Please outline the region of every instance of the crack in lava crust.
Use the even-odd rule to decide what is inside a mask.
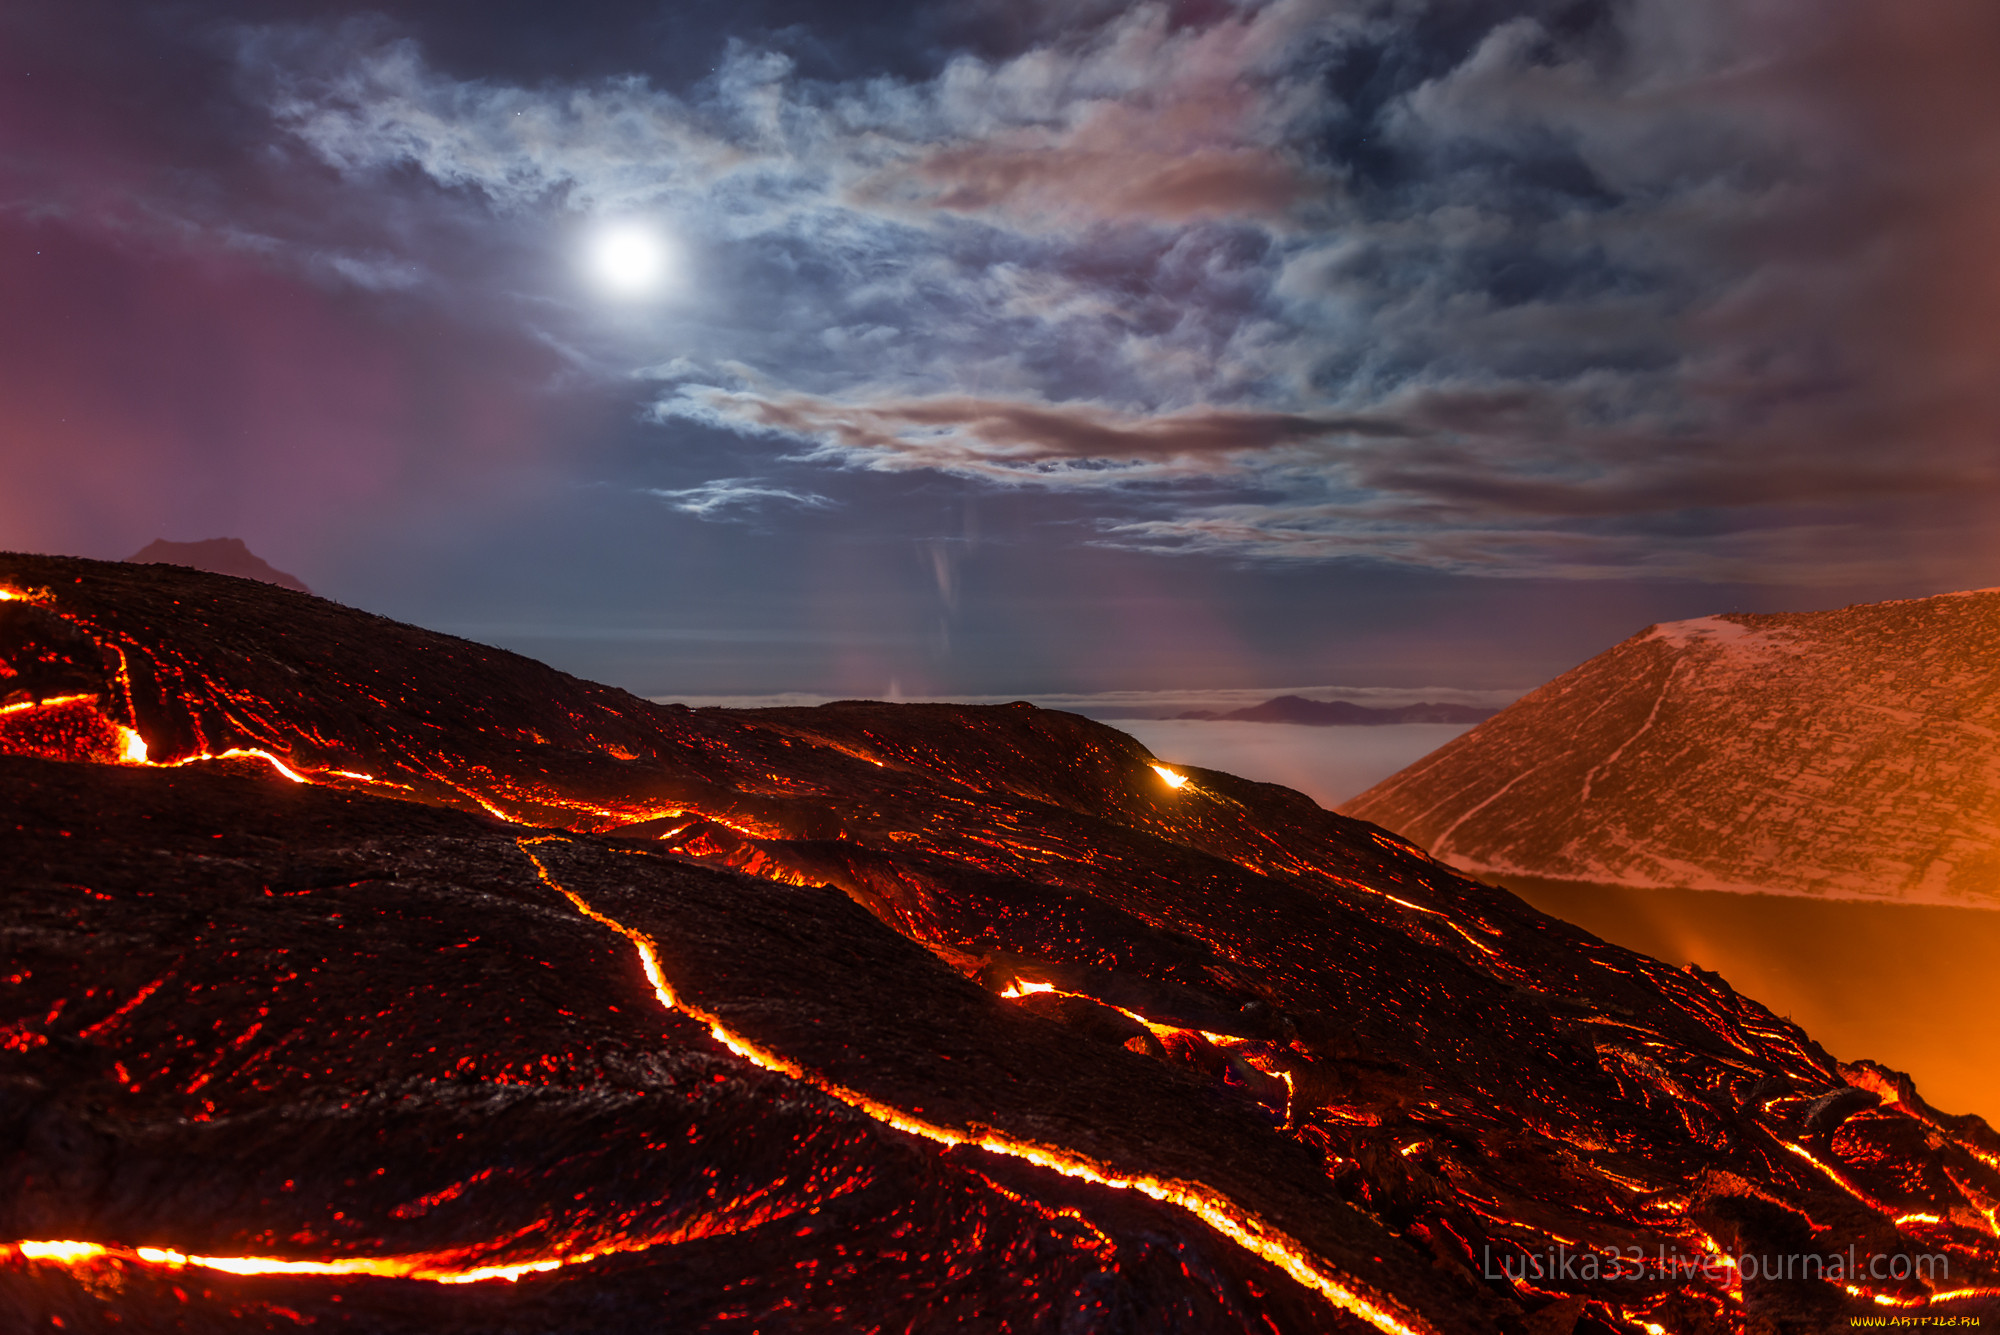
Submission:
[[[894,1129],[949,1147],[968,1146],[1023,1161],[1105,1187],[1134,1191],[1185,1210],[1252,1254],[1272,1263],[1335,1306],[1392,1335],[1432,1335],[1431,1328],[1410,1315],[1396,1312],[1336,1279],[1299,1243],[1204,1185],[1126,1174],[1060,1147],[1038,1144],[975,1125],[963,1130],[932,1123],[823,1078],[727,1029],[718,1018],[679,996],[665,977],[656,944],[647,936],[602,913],[560,883],[530,848],[537,844],[570,842],[559,835],[517,840],[544,883],[564,897],[578,912],[624,936],[634,947],[657,1000],[667,1010],[681,1012],[707,1026],[712,1037],[735,1054],[761,1068],[800,1081]]]

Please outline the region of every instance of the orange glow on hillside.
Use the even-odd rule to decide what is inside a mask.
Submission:
[[[1153,762],[1149,767],[1154,770],[1170,789],[1179,790],[1188,784],[1189,780],[1186,776],[1177,772],[1165,765]]]

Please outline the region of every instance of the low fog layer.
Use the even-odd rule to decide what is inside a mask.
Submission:
[[[1913,1074],[1928,1101],[1951,1114],[2000,1115],[2000,1013],[1989,1003],[1991,962],[2000,952],[2000,912],[1937,905],[1819,900],[1803,897],[1556,883],[1506,876],[1481,878],[1500,883],[1541,909],[1614,942],[1678,966],[1693,963],[1722,974],[1732,986],[1804,1027],[1842,1061],[1867,1056]],[[1912,1017],[1951,1017],[1949,1023],[1913,1022]]]
[[[1162,761],[1217,770],[1297,789],[1330,810],[1468,730],[1469,724],[1405,724],[1364,727],[1325,727],[1295,724],[1173,720],[1119,720],[1113,725],[1137,738]]]

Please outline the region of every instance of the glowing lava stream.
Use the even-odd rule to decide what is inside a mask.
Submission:
[[[1312,1253],[1301,1243],[1202,1184],[1128,1175],[1066,1149],[1017,1139],[991,1128],[973,1126],[966,1131],[929,1122],[829,1081],[725,1028],[717,1017],[681,999],[665,977],[654,941],[599,911],[558,882],[530,849],[534,844],[570,841],[551,835],[517,840],[544,883],[565,897],[580,913],[622,935],[637,949],[646,976],[663,1008],[680,1012],[707,1026],[712,1037],[738,1056],[762,1068],[798,1080],[892,1128],[948,1147],[970,1146],[1033,1163],[1065,1175],[1115,1189],[1133,1190],[1191,1213],[1246,1250],[1271,1263],[1337,1307],[1392,1335],[1432,1335],[1431,1328],[1410,1314],[1397,1313],[1327,1274]]]
[[[18,702],[12,705],[0,706],[0,716],[10,715],[84,701],[91,701],[97,699],[96,693],[80,693]]]
[[[1015,999],[1034,994],[1050,994],[1058,996],[1080,998],[1117,1011],[1145,1027],[1157,1037],[1180,1033],[1196,1033],[1213,1045],[1220,1047],[1245,1044],[1255,1041],[1244,1037],[1154,1021],[1139,1013],[1084,993],[1063,990],[1045,982],[1028,982],[1018,980],[1006,990],[997,994],[1004,999]]]
[[[296,784],[308,784],[325,775],[359,781],[378,786],[401,788],[405,786],[361,772],[329,769],[301,773],[271,752],[258,748],[234,747],[218,753],[201,753],[170,762],[153,761],[149,757],[149,747],[141,735],[131,727],[119,725],[116,729],[121,742],[121,762],[153,768],[179,768],[199,763],[233,759],[259,759],[270,765],[279,775]],[[95,698],[90,696],[75,696],[65,700]]]
[[[515,1281],[523,1274],[544,1272],[631,1248],[615,1247],[522,1263],[454,1268],[431,1256],[341,1258],[333,1261],[297,1261],[272,1258],[192,1256],[164,1248],[108,1246],[78,1241],[24,1241],[0,1246],[0,1258],[10,1251],[29,1261],[49,1261],[69,1268],[100,1261],[134,1261],[171,1268],[197,1268],[242,1275],[368,1276],[417,1280],[446,1284],[464,1284],[500,1279]]]

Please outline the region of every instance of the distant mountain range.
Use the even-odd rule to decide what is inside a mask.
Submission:
[[[216,538],[186,543],[157,539],[126,560],[131,563],[155,563],[176,565],[216,573],[263,581],[306,593],[312,592],[303,582],[293,575],[277,570],[250,551],[244,541],[238,538]]]
[[[1293,695],[1283,695],[1253,706],[1222,713],[1199,710],[1187,711],[1173,717],[1185,719],[1303,724],[1318,726],[1368,726],[1416,723],[1475,724],[1494,716],[1499,711],[1451,703],[1423,702],[1397,707],[1377,708],[1340,701],[1316,701]]]
[[[1799,614],[1716,616],[1654,626],[1533,692],[1488,721],[1345,804],[1341,810],[1415,838],[1441,859],[1473,872],[1624,885],[1793,893],[2000,908],[2000,589]]]

